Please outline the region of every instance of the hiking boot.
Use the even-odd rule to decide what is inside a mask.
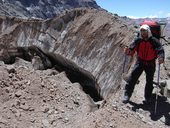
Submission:
[[[122,102],[125,104],[129,102],[130,97],[126,94],[123,96]]]

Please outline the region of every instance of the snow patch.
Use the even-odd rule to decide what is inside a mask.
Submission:
[[[65,29],[61,34],[61,39],[65,39],[63,38],[66,36],[67,32]]]
[[[30,7],[26,7],[26,11],[27,10],[29,11],[33,9]]]

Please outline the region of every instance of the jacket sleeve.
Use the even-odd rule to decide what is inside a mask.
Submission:
[[[159,58],[160,57],[162,58],[165,59],[165,54],[164,49],[162,45],[158,39],[154,38],[153,39],[154,47],[157,52]]]
[[[131,55],[132,57],[137,50],[138,45],[141,39],[139,38],[135,38],[132,42],[129,47],[129,50],[131,51]]]

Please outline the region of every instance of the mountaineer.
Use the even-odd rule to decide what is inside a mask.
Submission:
[[[164,61],[165,55],[164,50],[159,40],[159,39],[156,38],[152,36],[151,30],[149,26],[147,24],[143,24],[140,28],[139,37],[135,38],[131,45],[130,46],[125,48],[124,51],[126,55],[130,55],[133,56],[136,51],[137,53],[137,60],[132,71],[130,76],[127,81],[127,85],[126,83],[125,88],[123,99],[122,102],[124,103],[128,103],[132,94],[136,83],[136,82],[144,70],[146,74],[146,83],[145,87],[144,96],[145,98],[144,103],[148,104],[151,103],[151,99],[153,87],[153,79],[155,71],[156,65],[156,60],[158,57],[158,63],[160,64],[164,63]]]

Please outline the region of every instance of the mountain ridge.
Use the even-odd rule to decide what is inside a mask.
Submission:
[[[17,17],[24,18],[39,18],[43,19],[52,18],[56,16],[60,15],[61,12],[70,10],[70,9],[82,7],[89,8],[100,8],[95,1],[96,0],[74,0],[70,1],[64,0],[47,0],[49,1],[41,0],[36,0],[38,1],[30,0],[0,0],[0,9],[1,9],[0,13],[1,15]]]
[[[169,37],[170,33],[170,17],[164,18],[141,18],[133,19],[125,16],[121,17],[127,22],[128,22],[129,25],[134,25],[132,26],[136,25],[139,26],[139,24],[145,20],[150,20],[158,22],[162,22],[166,23],[166,24],[165,28],[163,32],[163,36],[166,36],[168,39],[170,36]]]

